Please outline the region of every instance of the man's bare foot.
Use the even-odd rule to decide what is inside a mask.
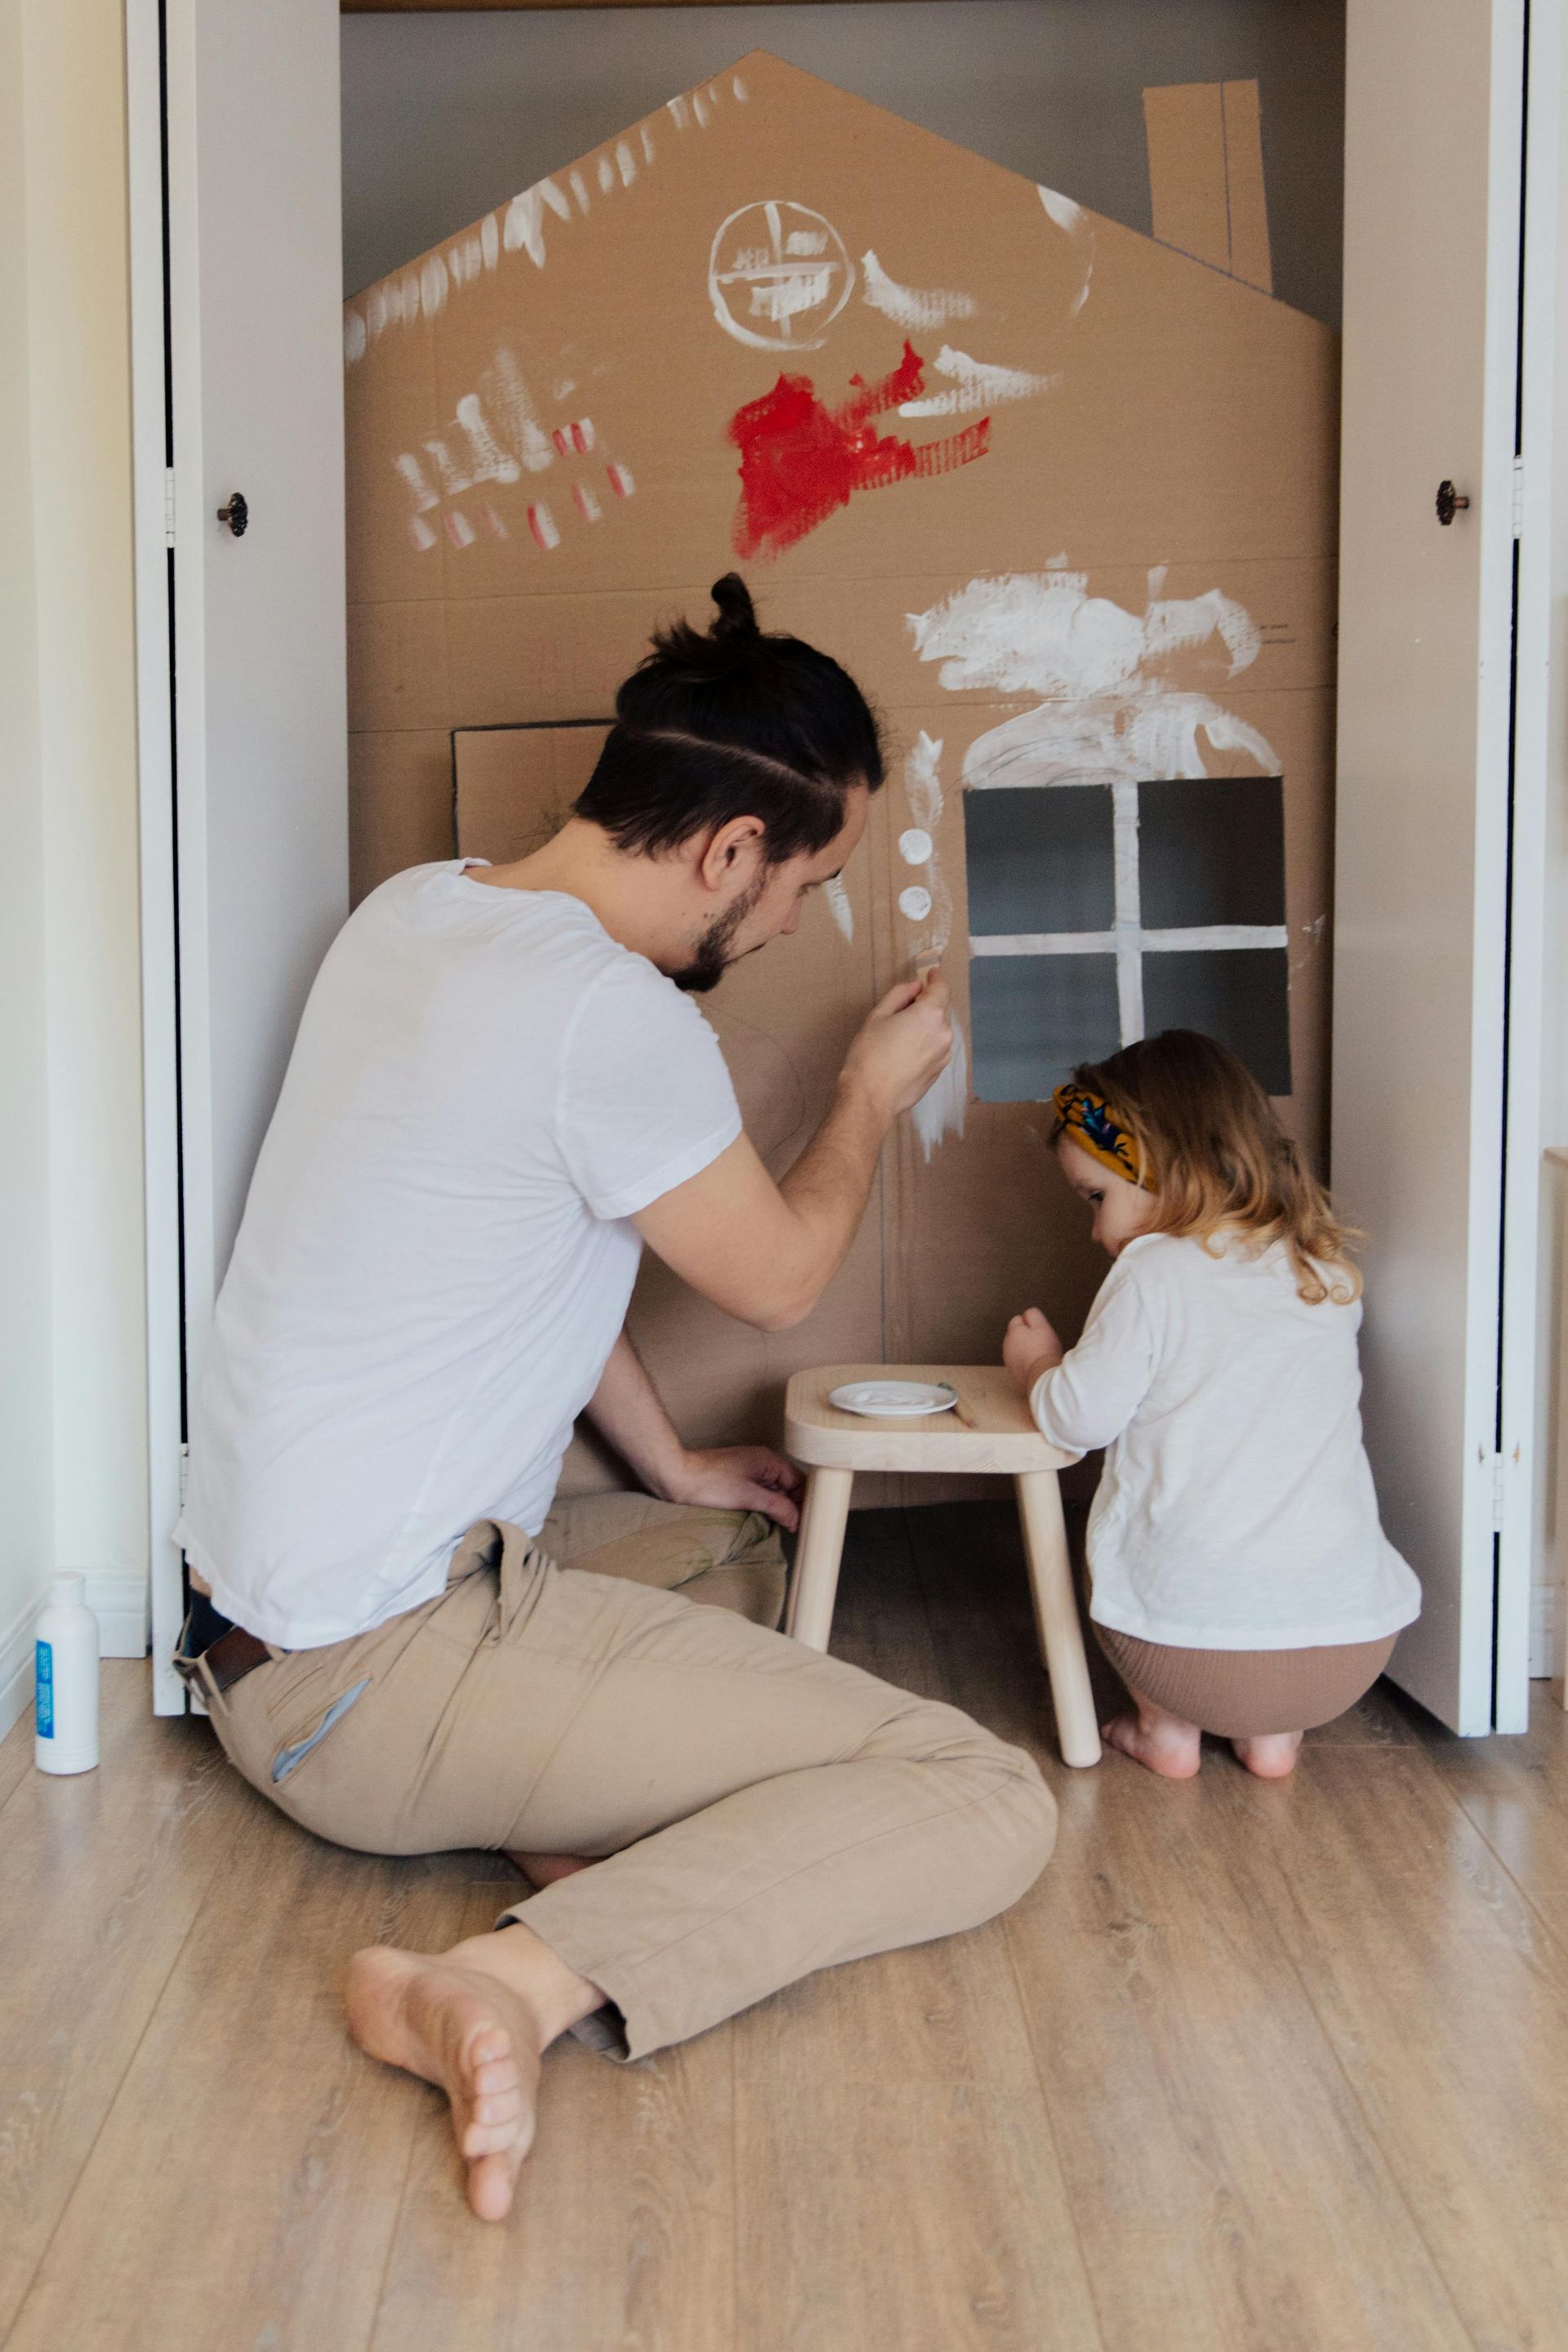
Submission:
[[[468,2200],[480,2219],[502,2220],[510,2208],[518,2171],[532,2143],[541,2055],[550,2041],[602,2003],[601,1992],[572,1971],[521,1923],[493,1934],[468,1939],[442,1957],[426,1956],[378,1946],[361,1950],[350,1963],[345,1995],[349,2029],[368,2054],[434,2083],[447,2095],[458,2152],[468,2168]]]
[[[507,1850],[507,1858],[540,1890],[562,1879],[592,1866],[592,1858],[545,1854],[535,1854],[514,1850]]]
[[[1201,1733],[1197,1726],[1173,1716],[1133,1693],[1137,1713],[1118,1717],[1100,1727],[1103,1740],[1162,1777],[1183,1780],[1198,1774],[1201,1759]]]
[[[1233,1740],[1232,1744],[1237,1757],[1248,1771],[1260,1778],[1276,1780],[1289,1777],[1295,1768],[1304,1734],[1298,1731],[1258,1736]]]

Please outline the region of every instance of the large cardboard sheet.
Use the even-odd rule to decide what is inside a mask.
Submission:
[[[1320,1160],[1325,1149],[1337,350],[1332,333],[1232,275],[1129,231],[759,52],[358,299],[346,310],[355,880],[361,893],[404,863],[454,853],[453,731],[460,763],[522,760],[537,805],[553,809],[656,621],[683,610],[701,619],[712,578],[738,564],[770,625],[827,646],[860,677],[888,721],[890,774],[838,911],[818,901],[805,929],[727,979],[711,1003],[757,1142],[783,1167],[826,1107],[842,1048],[878,992],[923,954],[940,957],[967,1024],[972,949],[965,884],[964,795],[999,790],[1093,792],[1120,808],[1123,847],[1138,782],[1229,775],[1282,779],[1287,907],[1269,938],[1289,963],[1289,1123]],[[637,1340],[684,1427],[704,1440],[773,1430],[785,1372],[826,1359],[993,1359],[1007,1315],[1036,1299],[1073,1325],[1102,1273],[1047,1160],[1042,1105],[974,1101],[963,1066],[894,1140],[857,1252],[816,1318],[771,1339],[730,1325],[655,1270],[638,1295]]]

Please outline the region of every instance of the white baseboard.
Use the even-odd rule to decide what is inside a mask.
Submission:
[[[32,1705],[34,1662],[34,1624],[40,1603],[36,1600],[26,1604],[12,1624],[0,1634],[0,1737],[4,1737]]]
[[[139,1658],[147,1654],[150,1634],[148,1583],[145,1575],[133,1571],[87,1571],[86,1601],[99,1620],[100,1657],[109,1658]]]
[[[100,1655],[105,1658],[139,1658],[147,1654],[149,1633],[148,1591],[145,1577],[134,1571],[87,1571],[86,1600],[99,1620]],[[25,1605],[11,1625],[0,1633],[0,1737],[4,1737],[32,1705],[34,1664],[34,1627],[45,1597],[42,1592]]]
[[[1531,1603],[1529,1674],[1531,1679],[1549,1678],[1555,1673],[1555,1639],[1558,1596],[1556,1584],[1536,1584],[1531,1591]]]

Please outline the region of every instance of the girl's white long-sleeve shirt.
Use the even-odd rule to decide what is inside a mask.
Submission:
[[[1420,1612],[1417,1578],[1383,1534],[1360,1423],[1359,1303],[1303,1303],[1283,1244],[1252,1256],[1242,1244],[1147,1234],[1125,1245],[1098,1295],[1079,1342],[1034,1385],[1030,1408],[1044,1436],[1066,1452],[1106,1448],[1105,1467],[1087,1529],[1095,1621],[1151,1643],[1195,1649],[1277,1650],[1374,1641],[1398,1631]]]

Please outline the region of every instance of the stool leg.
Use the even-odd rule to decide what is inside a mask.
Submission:
[[[1101,1748],[1072,1579],[1057,1473],[1045,1469],[1016,1475],[1016,1483],[1040,1646],[1049,1676],[1059,1746],[1066,1764],[1088,1768],[1100,1762]]]
[[[790,1592],[785,1630],[805,1646],[826,1653],[829,1643],[841,1556],[854,1475],[850,1470],[820,1467],[810,1471]]]

